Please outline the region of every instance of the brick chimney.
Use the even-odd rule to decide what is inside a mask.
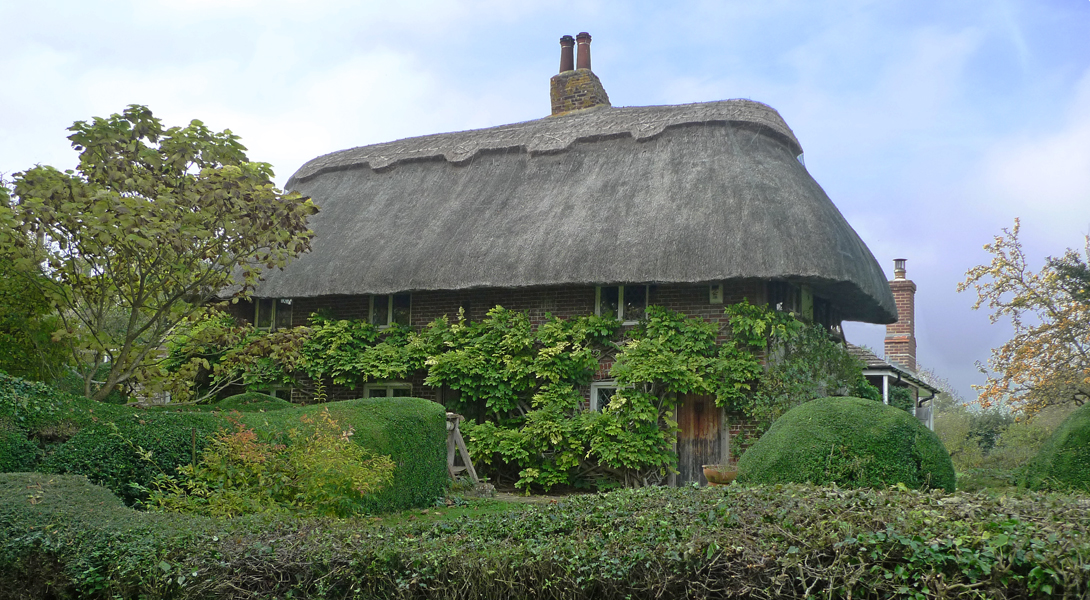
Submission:
[[[592,39],[589,33],[581,32],[574,39],[566,34],[560,39],[561,51],[560,73],[552,77],[550,95],[553,116],[568,114],[572,112],[600,106],[611,106],[609,99],[599,79],[591,70],[590,44]],[[578,46],[576,68],[572,68],[572,52],[573,40]]]
[[[894,259],[894,278],[889,284],[895,300],[899,320],[895,323],[886,326],[886,334],[884,342],[885,360],[915,372],[917,368],[916,361],[916,340],[914,332],[914,297],[917,287],[911,280],[906,279],[905,258]]]

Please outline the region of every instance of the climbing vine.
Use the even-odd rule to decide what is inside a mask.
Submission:
[[[228,385],[260,386],[300,382],[300,378],[356,389],[368,382],[406,379],[421,373],[426,385],[451,391],[443,396],[448,408],[471,417],[462,427],[478,468],[508,474],[520,488],[580,485],[600,488],[660,484],[676,468],[676,402],[684,394],[713,395],[717,404],[765,426],[791,407],[818,396],[867,393],[858,362],[820,326],[803,324],[791,315],[744,302],[726,307],[727,326],[651,305],[638,325],[625,329],[612,317],[587,316],[562,319],[550,316],[535,328],[526,313],[495,307],[480,322],[470,322],[460,312],[456,319],[438,318],[418,332],[399,326],[380,330],[366,322],[313,316],[307,326],[267,333],[221,318],[200,324],[172,341],[170,369],[194,387],[193,398],[208,397]],[[588,387],[601,365],[610,363],[616,390],[606,405],[591,411],[586,401]]]

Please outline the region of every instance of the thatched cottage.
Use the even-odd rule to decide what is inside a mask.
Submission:
[[[292,176],[286,187],[314,198],[322,211],[310,220],[315,234],[312,251],[280,271],[270,272],[256,294],[256,323],[265,326],[302,324],[312,312],[323,308],[340,318],[364,318],[381,325],[397,322],[420,327],[442,315],[455,316],[460,307],[475,321],[496,305],[528,312],[533,320],[611,311],[626,321],[636,321],[649,303],[721,321],[724,304],[747,299],[797,311],[837,331],[842,320],[894,323],[898,313],[886,278],[869,250],[804,166],[800,142],[774,108],[746,99],[671,106],[613,107],[598,78],[590,69],[590,35],[561,38],[561,72],[551,79],[552,115],[537,120],[483,129],[418,137],[335,152],[310,160]],[[709,398],[687,397],[681,401],[681,482],[700,479],[699,466],[725,457],[728,421]],[[379,382],[365,389],[367,395],[410,395],[443,401],[441,390],[424,387],[421,381]],[[592,410],[609,390],[608,365],[601,365],[600,378],[587,392]]]

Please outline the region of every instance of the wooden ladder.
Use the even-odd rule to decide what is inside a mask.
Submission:
[[[466,470],[474,486],[480,483],[470,458],[469,453],[460,432],[459,423],[464,420],[463,416],[455,413],[447,412],[447,460],[448,472],[453,480],[460,473]],[[455,466],[456,453],[460,455],[463,464]]]

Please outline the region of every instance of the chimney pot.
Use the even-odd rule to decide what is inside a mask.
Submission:
[[[578,45],[577,60],[577,69],[591,69],[591,60],[590,49],[591,37],[589,33],[585,32],[581,32],[575,37]]]
[[[901,280],[906,279],[906,271],[905,267],[906,259],[902,258],[895,258],[894,261],[894,279],[899,279]]]
[[[573,51],[575,44],[575,39],[569,35],[565,35],[560,38],[560,43],[562,48],[559,72],[562,73],[574,70],[574,62]]]

